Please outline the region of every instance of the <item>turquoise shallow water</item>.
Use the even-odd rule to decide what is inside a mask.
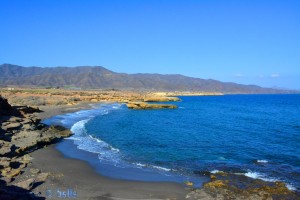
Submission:
[[[300,183],[300,95],[226,95],[221,96],[181,97],[182,102],[175,102],[180,108],[173,110],[129,110],[126,106],[118,104],[108,104],[100,105],[91,110],[77,112],[54,117],[44,122],[49,124],[58,123],[70,127],[75,134],[71,139],[64,142],[57,147],[69,156],[80,158],[78,149],[92,153],[98,156],[82,156],[105,175],[128,179],[132,178],[140,180],[173,180],[177,181],[196,180],[205,171],[224,171],[234,173],[241,173],[251,177],[271,181],[281,180],[287,183],[291,189],[299,189]]]

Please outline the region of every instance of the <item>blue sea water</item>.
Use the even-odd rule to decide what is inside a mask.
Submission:
[[[90,110],[86,110],[53,117],[43,122],[50,124],[61,124],[70,128],[75,135],[61,143],[57,147],[67,156],[82,159],[88,162],[104,175],[116,178],[157,181],[173,181],[182,182],[186,180],[191,180],[199,184],[206,180],[201,174],[206,171],[212,172],[221,171],[240,174],[269,181],[283,181],[288,184],[289,188],[299,190],[300,186],[300,95],[226,95],[218,96],[179,97],[183,100],[174,104],[178,105],[179,109],[151,110],[130,110],[125,105],[117,104],[101,104]]]

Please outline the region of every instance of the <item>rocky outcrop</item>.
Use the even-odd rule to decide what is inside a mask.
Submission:
[[[179,101],[181,100],[177,97],[160,96],[153,96],[151,97],[146,97],[143,99],[145,103],[146,102],[166,102],[175,101]]]
[[[176,109],[177,107],[176,105],[164,104],[151,104],[143,102],[131,102],[126,104],[129,109],[141,109],[145,110],[152,109]]]
[[[41,120],[35,116],[35,112],[40,112],[39,108],[34,108],[26,106],[16,107],[11,107],[5,99],[1,98],[0,99],[1,114],[6,114],[0,116],[0,187],[0,199],[19,199],[20,192],[24,193],[21,199],[29,199],[36,198],[29,194],[29,192],[34,186],[44,181],[48,175],[47,173],[42,173],[38,170],[35,170],[36,177],[14,183],[15,177],[19,176],[31,161],[31,156],[27,153],[44,146],[58,141],[63,138],[71,135],[71,131],[61,126],[51,126],[49,127],[40,123]],[[26,197],[27,193],[29,197]]]
[[[23,106],[16,106],[16,108],[20,113],[24,115],[29,114],[37,113],[42,112],[39,108],[39,107]]]
[[[0,98],[0,117],[7,116],[20,116],[20,112],[16,109],[11,106],[8,102],[6,98],[5,100],[1,95]]]
[[[166,104],[162,104],[146,103],[149,102],[162,102],[179,101],[181,100],[177,97],[171,97],[159,95],[149,95],[149,94],[139,101],[128,101],[127,104],[126,104],[129,109],[141,109],[145,110],[150,109],[174,109],[178,107],[176,105]]]
[[[11,154],[11,153],[14,149],[14,145],[9,142],[0,140],[0,156],[5,156]]]
[[[49,175],[49,173],[42,173],[38,174],[35,178],[30,178],[26,180],[21,181],[13,184],[13,185],[27,190],[31,190],[35,185],[45,181],[46,179]]]
[[[67,137],[71,135],[70,131],[61,126],[52,126],[48,127],[40,123],[40,119],[36,118],[36,116],[32,115],[27,115],[26,118],[11,117],[11,118],[1,124],[1,128],[2,132],[1,136],[2,140],[0,140],[0,155],[4,156],[9,155],[14,156],[29,150],[35,149],[49,143],[54,142],[62,138]]]
[[[289,190],[283,182],[268,182],[256,179],[254,179],[241,175],[231,174],[220,172],[221,173],[211,174],[210,177],[210,181],[204,184],[202,189],[195,189],[190,192],[186,197],[186,199],[190,200],[207,199],[205,200],[224,199],[230,199],[253,200],[261,200],[284,199],[298,199],[299,195],[294,192]]]

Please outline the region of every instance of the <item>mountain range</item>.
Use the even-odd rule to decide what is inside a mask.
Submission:
[[[264,93],[268,94],[273,93],[292,93],[295,91],[265,88],[254,85],[246,85],[229,82],[223,82],[211,79],[205,79],[189,77],[177,74],[169,74],[165,75],[159,74],[145,74],[141,73],[135,74],[117,73],[100,66],[61,67],[25,67],[9,64],[2,64],[0,67],[0,85],[3,87],[53,87],[70,88],[93,89],[106,89],[141,90],[177,91],[213,92],[251,94],[259,94]]]

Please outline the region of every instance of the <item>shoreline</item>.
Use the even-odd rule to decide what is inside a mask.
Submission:
[[[71,190],[75,192],[78,199],[169,199],[184,199],[188,191],[180,184],[165,182],[151,182],[135,181],[119,180],[106,177],[99,174],[86,162],[77,159],[67,158],[61,153],[55,149],[55,145],[51,145],[51,146],[41,149],[30,154],[33,158],[31,166],[32,168],[36,168],[49,173],[50,175],[43,184],[33,189],[33,193],[46,197],[46,192],[51,190],[54,200],[58,190],[63,191]]]
[[[189,190],[185,189],[184,184],[181,184],[173,182],[151,182],[143,181],[121,180],[104,176],[98,173],[90,164],[85,161],[74,158],[69,158],[65,156],[59,150],[54,147],[59,144],[54,144],[29,154],[33,157],[33,159],[31,167],[39,169],[46,172],[50,172],[50,177],[42,184],[34,189],[33,190],[34,193],[46,197],[46,191],[49,190],[57,192],[60,189],[66,191],[71,188],[78,195],[78,199],[157,199],[185,199],[185,196],[188,194]],[[44,112],[38,114],[38,118],[45,119],[58,115],[86,109],[92,109],[94,104],[95,105],[101,104],[88,102],[88,103],[79,104],[74,106],[46,106],[40,107]]]
[[[68,158],[55,147],[61,143],[47,145],[42,144],[39,149],[33,149],[33,152],[29,153],[34,159],[22,170],[20,174],[13,179],[12,185],[20,183],[26,183],[28,178],[35,179],[40,175],[48,174],[44,181],[35,185],[32,189],[28,189],[37,197],[42,197],[34,199],[59,199],[63,198],[92,199],[190,199],[188,200],[196,199],[211,200],[216,198],[221,199],[228,197],[238,199],[262,199],[275,197],[279,197],[283,199],[297,199],[300,193],[288,191],[284,183],[280,182],[270,183],[256,179],[253,179],[238,175],[234,175],[224,172],[213,174],[210,173],[205,175],[211,179],[200,188],[192,188],[193,184],[190,182],[185,185],[173,182],[165,182],[159,181],[153,182],[141,181],[121,180],[107,177],[102,175],[87,162],[76,158]],[[45,119],[58,115],[75,112],[86,109],[94,109],[93,105],[97,105],[103,103],[114,103],[112,101],[100,102],[84,102],[74,105],[59,105],[39,106],[44,112],[36,114],[38,118]],[[248,189],[237,188],[235,184],[246,184]],[[37,127],[42,124],[36,123]],[[63,193],[65,196],[59,196]]]
[[[87,181],[85,176],[80,176],[79,175],[80,180],[86,180],[85,185],[96,184],[100,181],[107,180],[106,184],[102,192],[96,189],[91,193],[95,192],[101,196],[97,196],[101,199],[108,198],[102,193],[105,191],[111,191],[109,195],[114,197],[109,199],[200,199],[198,198],[206,200],[215,199],[215,196],[221,196],[221,199],[225,197],[227,192],[225,191],[229,191],[232,197],[240,198],[242,197],[260,199],[264,196],[279,195],[288,199],[293,199],[294,194],[285,187],[285,184],[278,182],[273,183],[251,178],[244,176],[238,176],[224,172],[214,174],[206,175],[206,177],[211,177],[200,187],[193,188],[193,183],[189,182],[186,186],[183,181],[182,184],[171,181],[155,181],[157,182],[147,181],[125,180],[114,177],[108,177],[104,175],[91,164],[87,160],[75,157],[70,157],[54,147],[59,145],[59,143],[51,147],[50,154],[56,154],[55,159],[51,159],[50,162],[55,167],[59,158],[63,162],[74,161],[74,165],[78,162],[82,163],[81,167],[75,170],[85,169],[83,170],[96,175],[91,178]],[[46,112],[43,114],[48,118],[56,115],[65,114],[71,112],[75,112],[80,110],[93,109],[93,105],[99,105],[101,102],[96,103],[88,103],[65,107],[66,109],[49,107],[49,112],[47,109],[43,108]],[[241,180],[245,183],[249,184],[249,188],[253,187],[257,189],[253,190],[251,189],[239,190],[232,193],[232,190],[236,190],[235,187],[241,184]],[[116,183],[118,187],[123,188],[122,184],[126,185],[130,184],[130,188],[125,189],[125,192],[119,189],[112,190],[111,185],[115,185]],[[85,198],[91,194],[90,189],[87,185],[87,188],[82,190],[81,191]],[[75,183],[73,178],[79,176],[73,174],[67,174],[72,177],[68,182]],[[136,185],[141,186],[142,183],[143,187],[136,190]],[[37,158],[44,158],[45,154],[43,154]],[[67,172],[67,168],[60,171]],[[231,187],[231,183],[236,186]],[[113,103],[111,102],[103,102],[104,103]],[[38,191],[37,192],[42,193],[42,191]],[[51,183],[55,185],[57,183]],[[67,185],[66,181],[64,184]]]
[[[98,105],[102,103],[111,103],[109,102],[94,102],[96,103],[90,102],[83,102],[85,103],[81,103],[74,105],[66,105],[58,106],[60,105],[54,106],[53,105],[41,106],[39,107],[43,112],[37,114],[37,116],[42,120],[46,120],[44,119],[50,118],[54,116],[59,115],[76,112],[82,110],[89,109],[93,109],[93,105]]]

